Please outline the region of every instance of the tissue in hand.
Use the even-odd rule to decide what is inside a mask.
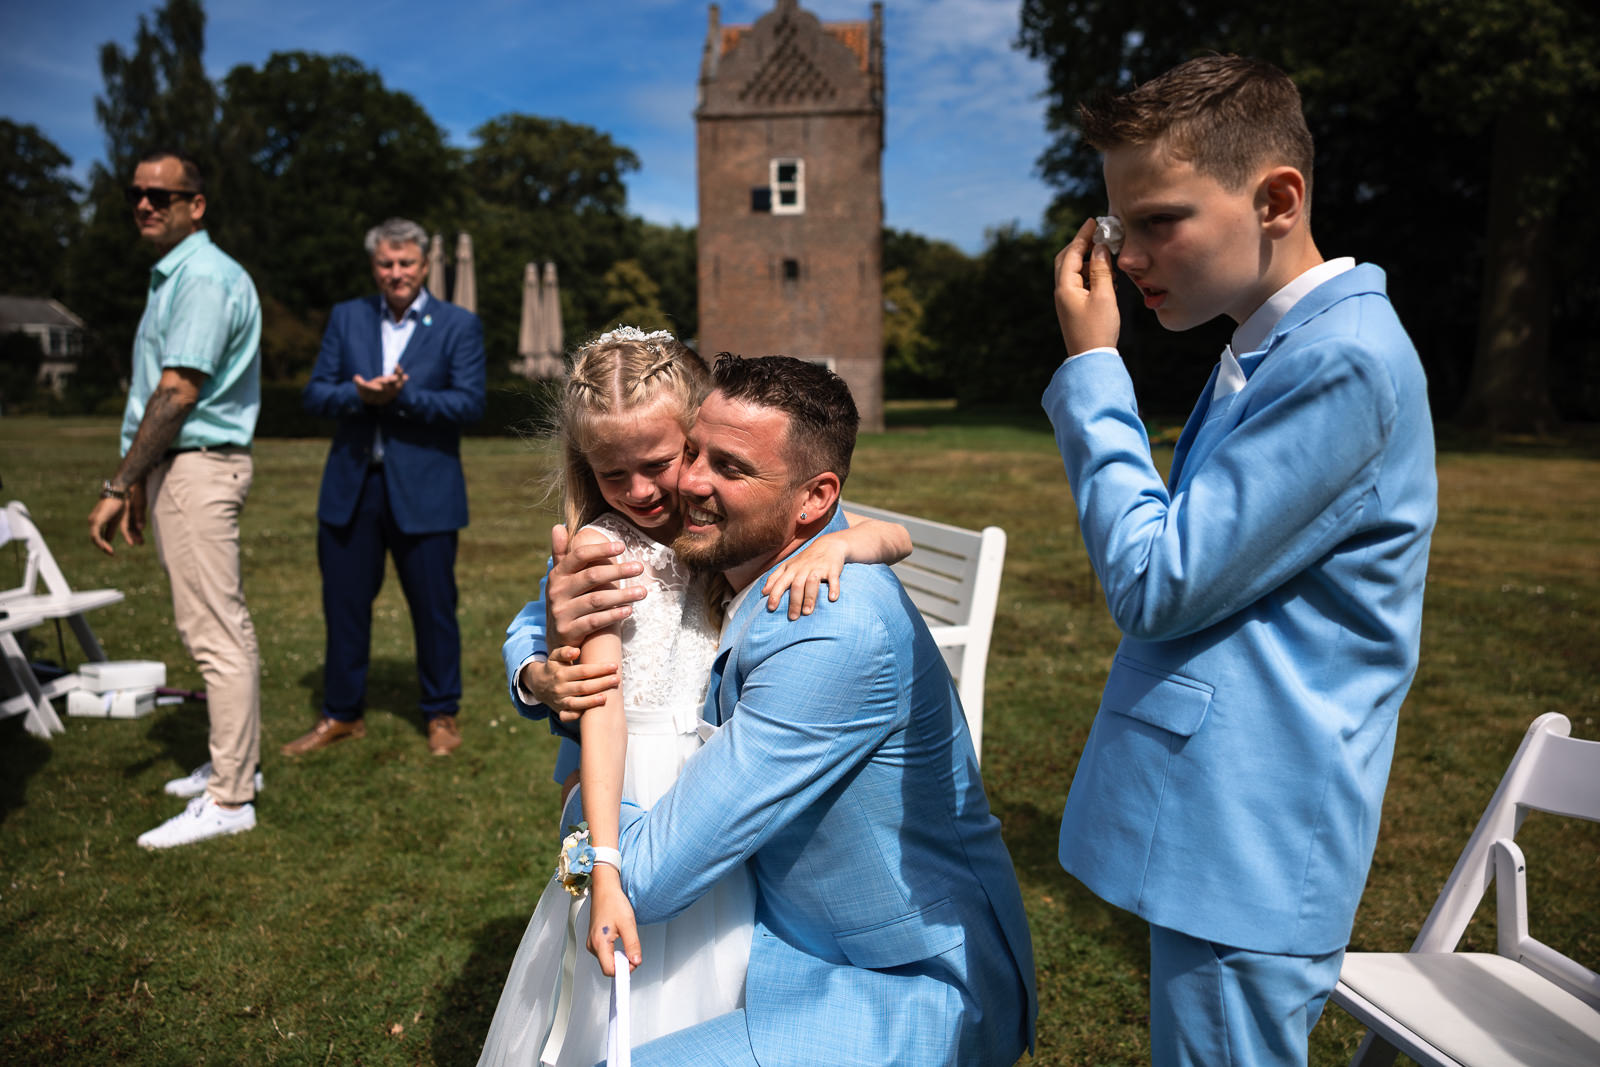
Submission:
[[[1119,254],[1124,240],[1124,230],[1120,219],[1115,216],[1106,216],[1095,219],[1097,224],[1092,237],[1093,243],[1097,245],[1106,245],[1112,254]]]

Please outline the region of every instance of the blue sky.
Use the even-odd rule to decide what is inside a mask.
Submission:
[[[474,126],[501,113],[520,111],[592,125],[638,153],[643,167],[629,178],[629,210],[656,222],[693,225],[695,213],[693,106],[709,5],[703,0],[461,0],[441,4],[409,0],[209,0],[206,65],[217,79],[239,63],[259,64],[275,51],[346,52],[380,73],[387,87],[413,94],[456,144],[465,145]],[[885,6],[888,107],[884,178],[886,223],[978,251],[987,228],[1014,220],[1035,227],[1052,193],[1035,174],[1035,161],[1045,146],[1043,68],[1012,48],[1020,0],[888,0]],[[153,14],[159,0],[4,0],[0,14],[0,116],[34,125],[71,156],[80,178],[104,151],[92,104],[102,86],[96,54],[105,41],[130,49],[139,14]],[[802,0],[802,6],[826,20],[868,18],[871,0]],[[773,6],[772,0],[723,0],[723,23],[749,23]]]

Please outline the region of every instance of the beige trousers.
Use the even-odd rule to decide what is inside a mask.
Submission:
[[[254,775],[260,756],[260,661],[258,641],[243,593],[238,520],[254,475],[250,453],[231,450],[222,452],[184,452],[159,463],[147,480],[151,532],[171,586],[175,625],[189,653],[199,667],[207,691],[212,769],[207,791],[218,803],[234,805],[254,800]]]

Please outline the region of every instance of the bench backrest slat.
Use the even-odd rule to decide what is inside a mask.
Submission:
[[[976,531],[847,501],[841,504],[847,513],[897,523],[906,528],[914,545],[911,555],[893,566],[897,576],[934,635],[957,686],[976,751],[981,751],[984,685],[987,657],[997,603],[1006,542],[1005,532],[995,525]]]

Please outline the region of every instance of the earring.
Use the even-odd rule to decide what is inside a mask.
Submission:
[[[801,521],[806,521],[807,515],[804,511],[800,515]]]

